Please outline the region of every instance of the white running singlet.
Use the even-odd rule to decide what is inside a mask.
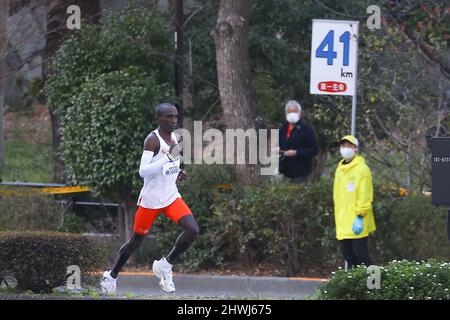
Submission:
[[[138,200],[137,205],[145,208],[156,209],[166,207],[170,205],[174,201],[181,196],[176,185],[176,181],[180,170],[180,164],[181,160],[176,160],[178,161],[169,162],[164,165],[159,172],[150,176],[144,178],[144,184],[141,190]],[[167,157],[170,147],[160,135],[158,129],[153,130],[153,131],[159,140],[160,146],[158,153],[153,156],[150,163],[157,161],[163,157]],[[172,131],[171,139],[177,142],[177,136]]]

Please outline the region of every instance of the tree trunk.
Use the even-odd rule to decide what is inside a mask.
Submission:
[[[7,48],[7,21],[9,10],[9,0],[1,0],[0,3],[0,170],[4,166],[5,158],[5,146],[4,121],[3,114],[4,116],[4,91],[5,93],[4,85],[5,75],[4,77],[5,68],[5,64]]]
[[[321,177],[325,170],[326,160],[327,160],[329,151],[328,148],[324,147],[324,148],[319,149],[319,152],[315,158],[314,156],[313,163],[313,168],[312,173],[310,179],[311,182],[319,182]]]
[[[70,34],[71,30],[67,29],[66,22],[69,16],[66,11],[70,5],[77,5],[81,8],[82,27],[84,23],[97,23],[99,20],[99,15],[100,11],[99,0],[58,0],[48,2],[46,45],[44,52],[43,79],[45,81],[51,74],[50,66],[52,59],[60,47],[65,38]],[[52,125],[54,173],[54,181],[59,182],[64,182],[64,165],[59,154],[59,147],[61,138],[59,128],[59,121],[56,116],[54,106],[49,106],[49,111]]]
[[[218,80],[221,102],[227,127],[234,129],[254,129],[256,116],[256,102],[251,80],[251,75],[248,50],[249,21],[251,13],[251,0],[221,0],[219,10],[217,22],[215,27],[211,33],[215,42],[217,66]],[[260,174],[258,165],[249,165],[246,158],[246,165],[236,165],[237,176],[240,181],[244,183],[255,183],[259,181]],[[247,142],[245,150],[249,150]]]

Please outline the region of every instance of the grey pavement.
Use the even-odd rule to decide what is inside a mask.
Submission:
[[[189,275],[179,274],[174,275],[174,281],[176,288],[176,294],[163,293],[158,284],[159,279],[152,274],[146,275],[123,274],[118,276],[117,288],[119,296],[130,293],[138,295],[159,295],[177,298],[189,297],[208,298],[244,298],[279,299],[303,299],[307,296],[313,295],[321,282],[317,280],[302,280],[283,277],[260,277],[238,276],[195,275]]]

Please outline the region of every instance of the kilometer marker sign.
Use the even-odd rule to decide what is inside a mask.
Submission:
[[[357,68],[358,36],[358,31],[359,23],[356,21],[324,20],[314,19],[312,33],[311,62],[310,89],[310,94],[354,95],[356,90]]]

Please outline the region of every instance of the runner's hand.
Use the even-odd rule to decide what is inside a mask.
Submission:
[[[167,155],[171,161],[174,161],[178,160],[182,158],[182,149],[181,145],[177,143],[170,146],[170,149],[168,154]]]

